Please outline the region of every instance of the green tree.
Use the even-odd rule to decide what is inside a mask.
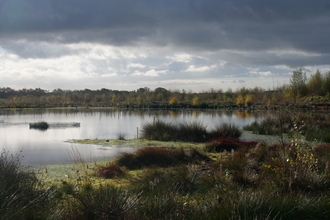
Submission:
[[[307,86],[309,94],[323,96],[321,95],[325,95],[324,94],[322,90],[322,76],[319,70],[317,70],[315,74],[311,75],[311,76],[307,83]]]
[[[290,80],[290,91],[293,97],[295,102],[301,97],[305,96],[307,93],[307,87],[306,83],[307,79],[306,76],[306,72],[302,72],[304,71],[300,68],[293,71],[292,77]]]
[[[253,103],[253,95],[251,94],[247,94],[245,97],[245,103],[247,106],[251,106]]]
[[[330,71],[326,73],[325,73],[323,77],[322,88],[322,90],[323,94],[330,95]]]

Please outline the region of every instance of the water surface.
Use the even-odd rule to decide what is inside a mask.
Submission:
[[[176,111],[158,110],[124,110],[102,109],[25,109],[21,110],[4,110],[0,111],[0,141],[1,147],[12,154],[20,153],[23,158],[23,164],[31,166],[41,165],[73,163],[72,152],[78,151],[85,162],[106,159],[117,156],[120,152],[127,151],[134,151],[131,147],[118,146],[108,147],[110,146],[76,144],[65,142],[72,139],[115,139],[118,133],[125,133],[127,137],[131,139],[139,137],[142,125],[146,122],[151,122],[154,120],[162,120],[176,123],[185,121],[190,122],[195,121],[203,123],[209,129],[220,123],[230,123],[235,124],[241,127],[261,118],[268,113],[264,112],[234,111],[203,111],[181,110]],[[73,122],[80,122],[80,127],[61,126],[55,127],[51,127],[46,130],[29,129],[29,123],[34,123],[41,121],[45,121],[49,123],[64,124],[69,124]]]

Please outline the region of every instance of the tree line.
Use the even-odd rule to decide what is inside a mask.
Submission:
[[[15,90],[8,87],[4,87],[0,88],[0,107],[79,107],[83,106],[90,107],[131,107],[142,108],[147,107],[151,108],[182,107],[215,108],[233,106],[276,105],[286,105],[294,103],[314,102],[326,102],[330,101],[330,72],[322,73],[318,70],[308,78],[302,69],[294,69],[289,84],[266,90],[259,87],[249,88],[243,87],[234,91],[230,88],[225,91],[220,88],[216,89],[212,88],[198,93],[184,90],[169,90],[160,87],[153,90],[147,87],[142,88],[132,91],[122,91],[103,88],[99,90],[92,90],[88,89],[80,90],[69,90],[55,89],[51,92],[40,88]]]

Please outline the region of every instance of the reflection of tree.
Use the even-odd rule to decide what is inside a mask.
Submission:
[[[245,112],[246,119],[247,118],[251,118],[252,116],[252,112],[250,111],[249,111]]]
[[[169,111],[169,115],[174,118],[178,118],[176,117],[180,116],[181,112],[179,111]]]
[[[198,117],[200,115],[200,111],[195,110],[193,111],[192,112],[194,117]]]
[[[240,118],[244,118],[245,116],[245,112],[243,111],[236,111],[236,115]]]
[[[224,113],[227,117],[231,118],[234,113],[233,111],[224,111]]]

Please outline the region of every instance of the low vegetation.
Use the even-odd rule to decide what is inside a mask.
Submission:
[[[255,134],[266,135],[275,135],[279,136],[285,134],[290,137],[293,130],[298,128],[301,133],[307,141],[312,141],[325,142],[330,143],[330,117],[325,114],[299,114],[295,117],[291,117],[291,114],[287,113],[281,113],[278,117],[274,116],[268,116],[264,118],[259,122],[253,122],[252,124],[248,125],[243,128],[244,130],[251,131]]]
[[[47,130],[49,128],[49,124],[47,122],[41,121],[42,122],[32,123],[29,124],[30,128],[34,129]]]
[[[230,137],[237,138],[241,136],[242,132],[237,126],[228,124],[224,124],[215,126],[211,131],[207,131],[207,127],[201,123],[195,122],[190,122],[192,123],[185,122],[177,124],[174,124],[170,122],[165,122],[157,120],[153,122],[143,124],[142,129],[142,134],[143,138],[150,140],[168,141],[172,141],[199,142],[204,142],[220,137]]]
[[[131,153],[124,153],[113,160],[103,164],[83,165],[82,171],[75,169],[75,176],[67,177],[58,184],[45,183],[39,174],[21,166],[19,158],[3,152],[0,158],[0,219],[126,219],[130,220],[141,219],[241,219],[329,219],[330,187],[330,144],[312,144],[306,141],[304,123],[293,120],[277,123],[267,118],[263,124],[272,125],[279,137],[286,128],[290,141],[274,143],[267,143],[252,141],[244,141],[237,138],[241,131],[235,126],[226,125],[217,126],[209,131],[201,124],[183,124],[175,125],[158,121],[144,125],[144,138],[163,138],[163,140],[186,140],[186,132],[199,137],[193,140],[197,142],[205,141],[203,147],[142,147]],[[315,125],[328,126],[321,119]]]

